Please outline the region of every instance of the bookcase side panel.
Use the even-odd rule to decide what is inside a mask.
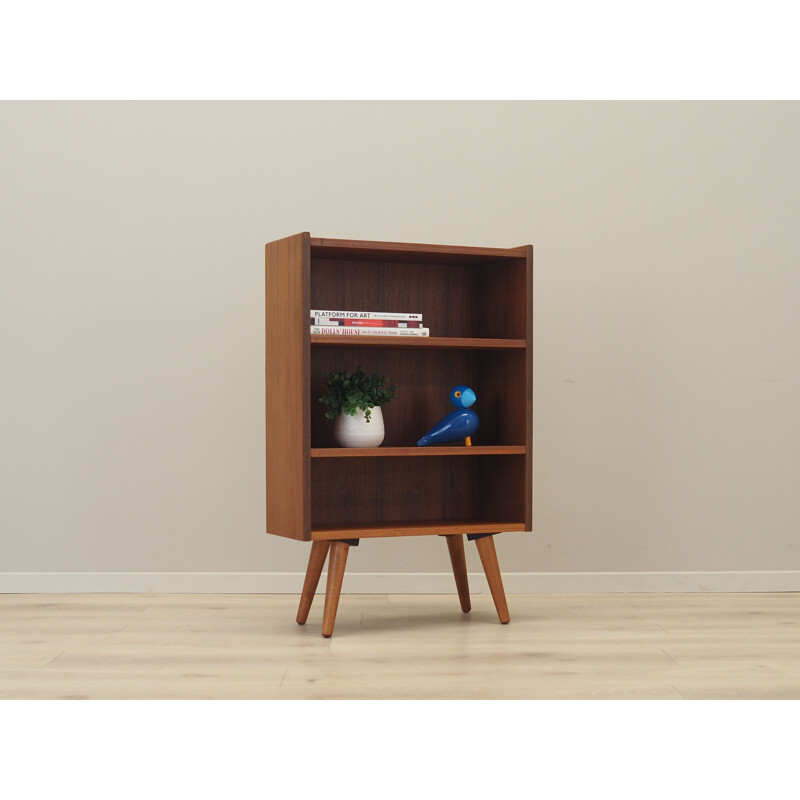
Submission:
[[[526,245],[525,269],[526,279],[526,349],[525,353],[526,361],[527,404],[526,415],[526,478],[525,485],[526,499],[525,503],[526,513],[526,530],[533,530],[533,415],[533,377],[533,328],[534,300],[533,277],[533,263],[534,255],[532,245]]]
[[[266,482],[267,506],[266,521],[268,533],[301,540],[310,540],[310,504],[309,343],[309,233],[302,233],[266,245],[265,285],[266,349]]]

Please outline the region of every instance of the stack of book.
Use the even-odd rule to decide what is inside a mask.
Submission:
[[[353,335],[408,336],[429,337],[429,328],[423,326],[421,314],[413,313],[347,311],[329,311],[311,310],[311,335]]]

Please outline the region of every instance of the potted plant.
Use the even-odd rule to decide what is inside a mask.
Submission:
[[[396,398],[396,386],[388,385],[386,377],[381,377],[377,373],[367,374],[359,365],[353,373],[346,370],[329,373],[327,382],[328,392],[318,400],[328,406],[326,417],[336,420],[334,434],[336,441],[343,447],[377,447],[383,442],[385,431],[381,407]]]

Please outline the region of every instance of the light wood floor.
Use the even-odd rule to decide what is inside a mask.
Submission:
[[[342,595],[333,639],[319,635],[323,598],[318,594],[306,627],[295,624],[297,595],[0,595],[0,698],[215,698],[240,699],[360,698],[461,699],[609,698],[613,699],[800,698],[800,594],[671,594],[509,595],[510,625],[499,624],[489,595],[472,595],[473,612],[462,615],[455,592],[449,595]]]

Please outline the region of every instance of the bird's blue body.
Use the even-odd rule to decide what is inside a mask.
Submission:
[[[479,422],[478,414],[469,408],[476,400],[476,394],[467,386],[457,386],[451,391],[450,398],[456,409],[445,416],[424,435],[416,444],[420,446],[466,440],[473,435],[478,428]]]

